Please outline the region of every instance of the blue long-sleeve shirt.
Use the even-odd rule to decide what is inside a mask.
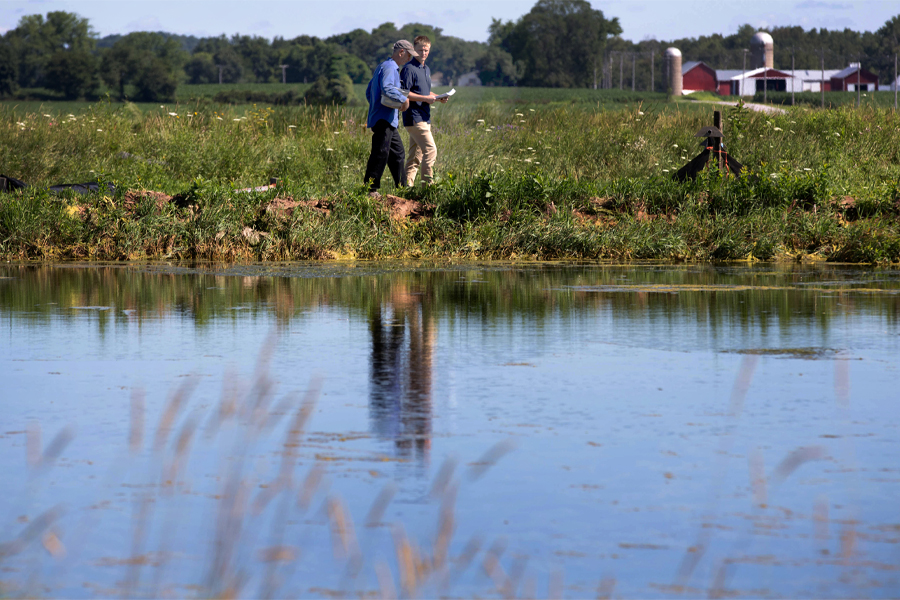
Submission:
[[[393,127],[397,127],[399,123],[398,114],[398,109],[386,107],[381,102],[381,96],[384,95],[401,103],[406,99],[400,90],[400,76],[398,64],[391,58],[380,64],[375,70],[366,90],[366,97],[369,103],[367,125],[370,129],[380,120],[385,120]]]

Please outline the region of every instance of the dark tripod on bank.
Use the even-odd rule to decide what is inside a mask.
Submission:
[[[724,143],[724,135],[721,130],[721,111],[714,111],[714,125],[701,128],[694,136],[704,138],[701,142],[702,151],[686,165],[677,171],[672,177],[677,181],[683,181],[696,178],[702,170],[711,164],[716,166],[720,172],[738,175],[743,167],[741,163],[727,153]]]

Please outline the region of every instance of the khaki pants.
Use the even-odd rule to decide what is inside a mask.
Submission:
[[[410,138],[409,148],[405,167],[407,185],[412,186],[421,163],[422,169],[422,182],[430,185],[433,181],[433,167],[437,154],[437,150],[432,136],[430,123],[421,122],[405,128]]]

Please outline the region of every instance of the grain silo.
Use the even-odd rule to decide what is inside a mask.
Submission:
[[[764,67],[770,69],[774,69],[774,41],[771,35],[765,32],[759,31],[751,38],[751,49],[752,63],[751,68],[755,69]]]
[[[682,67],[682,55],[681,51],[673,47],[667,49],[665,54],[668,66],[668,82],[669,94],[673,96],[681,96],[683,92]]]

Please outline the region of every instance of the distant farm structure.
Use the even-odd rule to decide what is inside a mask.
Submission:
[[[815,92],[830,91],[867,92],[879,90],[878,76],[863,67],[860,62],[853,62],[841,69],[815,69],[802,69],[780,70],[774,69],[774,40],[768,33],[758,32],[753,36],[749,52],[750,64],[747,64],[747,50],[744,56],[743,69],[717,69],[701,61],[683,61],[681,51],[673,46],[666,50],[668,88],[671,95],[688,95],[700,91],[714,93],[725,96],[752,96],[760,92]],[[884,89],[894,89],[897,83],[881,87]]]

